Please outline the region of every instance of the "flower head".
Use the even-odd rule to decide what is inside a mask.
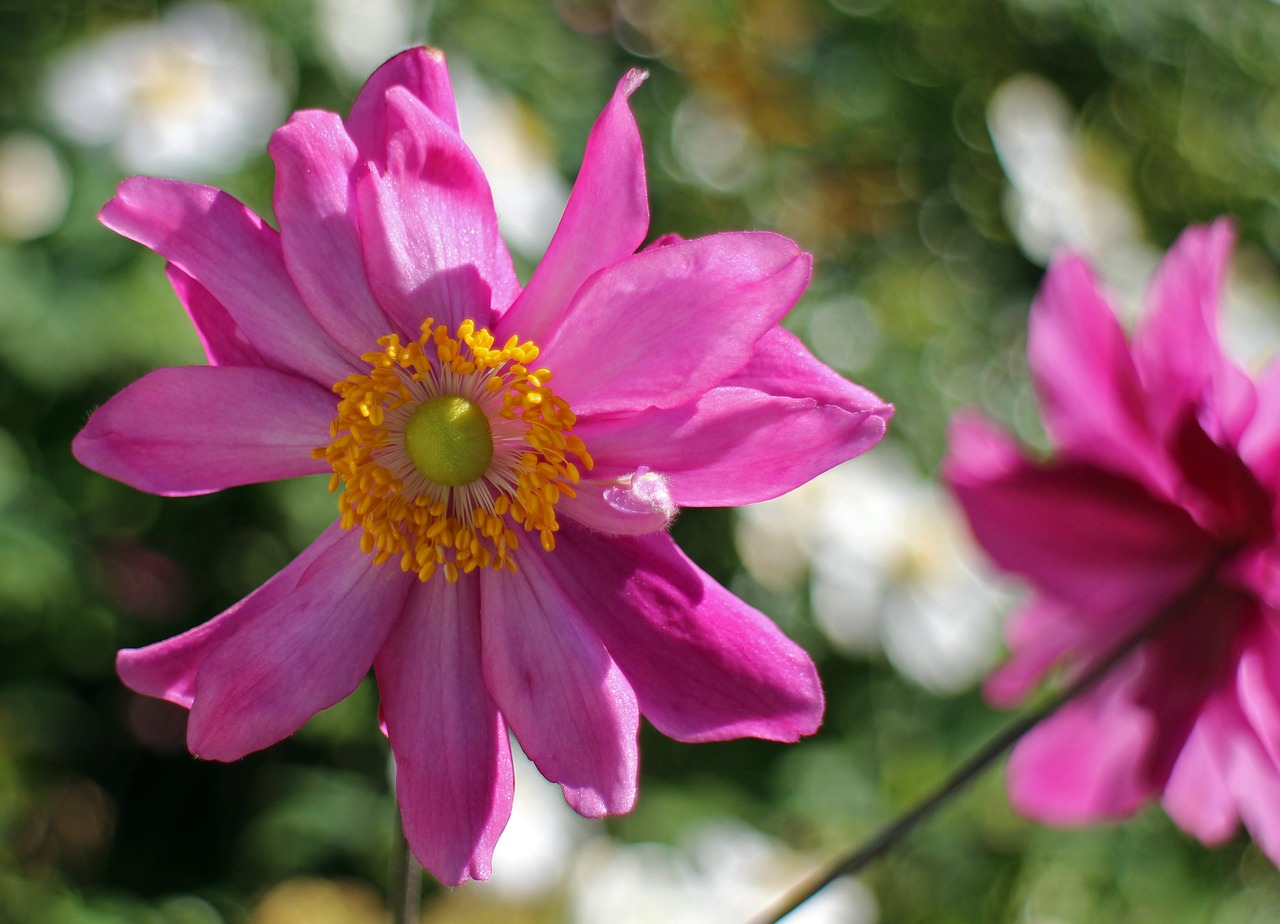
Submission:
[[[124,390],[95,413],[72,447],[84,464],[147,491],[174,496],[323,471],[338,494],[338,520],[288,567],[222,615],[174,639],[119,654],[118,671],[130,688],[190,707],[188,746],[198,756],[227,761],[276,742],[352,691],[373,665],[397,771],[396,790],[409,842],[424,865],[446,884],[488,875],[493,847],[510,811],[512,775],[507,731],[584,816],[627,811],[635,799],[639,715],[680,741],[751,736],[790,741],[817,728],[823,701],[812,661],[763,616],[720,588],[681,553],[664,530],[679,505],[731,505],[771,498],[877,443],[892,409],[822,366],[778,323],[806,286],[811,262],[790,240],[763,232],[726,233],[689,241],[666,236],[640,252],[649,217],[641,144],[627,101],[644,75],[626,75],[591,132],[577,182],[547,254],[524,288],[516,281],[484,176],[461,138],[443,55],[419,48],[396,56],[369,79],[348,116],[300,111],[272,138],[278,232],[229,196],[212,188],[143,178],[127,180],[101,213],[105,225],[158,251],[206,349],[210,366],[157,370]]]
[[[1207,843],[1222,842],[1242,820],[1269,856],[1280,861],[1280,749],[1280,628],[1276,622],[1277,489],[1280,485],[1280,380],[1274,368],[1254,381],[1221,352],[1217,330],[1220,293],[1234,235],[1227,222],[1188,230],[1165,258],[1149,289],[1147,311],[1129,341],[1081,259],[1068,255],[1053,263],[1031,315],[1028,358],[1054,452],[1046,461],[1031,460],[998,430],[971,415],[955,421],[945,473],[982,545],[999,566],[1030,581],[1035,597],[1009,624],[1010,660],[987,681],[987,696],[1000,705],[1014,703],[1055,664],[1082,673],[1167,609],[1173,613],[1102,681],[1038,726],[1015,749],[1008,768],[1011,800],[1025,814],[1054,823],[1081,824],[1128,815],[1156,796],[1177,824]]]

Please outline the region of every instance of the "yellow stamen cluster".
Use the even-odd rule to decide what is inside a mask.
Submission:
[[[593,462],[580,438],[570,432],[576,420],[567,402],[549,389],[550,371],[530,368],[540,352],[535,344],[512,337],[498,349],[491,333],[466,319],[454,334],[428,317],[417,340],[403,344],[395,333],[379,339],[381,350],[362,355],[371,371],[352,375],[333,386],[340,399],[331,428],[332,443],[312,451],[315,458],[325,458],[333,468],[330,491],[346,486],[338,501],[343,528],[362,527],[361,547],[380,564],[398,555],[402,570],[413,571],[425,582],[441,567],[450,581],[479,568],[517,570],[511,552],[519,545],[514,525],[538,533],[542,548],[552,552],[558,527],[554,507],[562,496],[572,497],[580,476],[579,465],[589,471]],[[453,486],[432,481],[414,464],[405,444],[405,432],[416,408],[440,395],[462,397],[487,416],[493,440],[492,458],[483,474],[468,484]]]

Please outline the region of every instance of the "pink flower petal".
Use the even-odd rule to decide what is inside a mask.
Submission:
[[[174,290],[187,312],[200,339],[210,365],[247,366],[265,366],[265,361],[225,308],[201,285],[173,264],[167,264],[166,274]]]
[[[267,611],[284,601],[315,562],[345,535],[335,524],[283,569],[251,594],[216,617],[177,636],[140,649],[124,649],[117,654],[117,670],[123,682],[131,689],[141,694],[163,699],[190,709],[196,694],[196,679],[199,669],[209,655],[252,614]]]
[[[591,275],[632,255],[644,240],[649,220],[646,180],[641,139],[627,100],[647,75],[634,69],[623,77],[589,135],[580,171],[557,231],[525,290],[509,312],[505,329],[522,337],[540,342],[552,331],[577,292]]]
[[[315,321],[298,294],[287,272],[278,235],[242,204],[220,190],[181,182],[137,177],[122,182],[115,197],[104,206],[99,218],[107,227],[154,250],[202,285],[227,311],[258,353],[272,366],[308,377],[327,388],[353,371],[353,357],[343,352]]]
[[[1280,803],[1280,769],[1265,751],[1240,712],[1238,703],[1222,696],[1214,705],[1218,707],[1212,714],[1215,742],[1214,752],[1221,766],[1226,768],[1229,790],[1234,798],[1241,819],[1261,850],[1275,863],[1280,864],[1280,821],[1274,807]]]
[[[581,419],[576,429],[596,461],[594,477],[617,477],[645,466],[669,480],[672,499],[681,506],[730,506],[767,500],[797,487],[826,470],[873,447],[883,436],[892,408],[866,390],[844,380],[816,360],[791,333],[777,327],[761,338],[748,365],[688,405],[667,409],[648,409],[637,415]]]
[[[306,569],[286,568],[275,580],[291,585],[285,595],[274,600],[245,599],[233,630],[208,652],[198,671],[188,730],[188,746],[192,753],[202,758],[229,761],[270,745],[295,732],[309,717],[348,696],[364,678],[402,610],[415,576],[402,573],[394,565],[380,566],[360,550],[360,532],[332,528],[316,542],[326,544]]]
[[[455,584],[438,579],[414,587],[403,613],[375,661],[385,725],[395,759],[395,787],[406,836],[417,860],[446,886],[456,886],[467,878],[488,879],[493,850],[511,812],[513,774],[506,726],[484,684],[481,659],[479,578],[468,574]]]
[[[964,510],[975,537],[999,567],[1030,579],[1040,591],[1074,608],[1099,614],[1148,613],[1195,580],[1216,553],[1214,540],[1201,531],[1183,509],[1153,498],[1141,485],[1126,478],[1085,464],[1066,463],[1041,468],[1023,460],[1015,462],[974,436],[979,432],[973,425],[960,422],[943,473]]]
[[[791,742],[816,730],[823,714],[823,698],[816,670],[809,656],[762,614],[737,599],[688,560],[667,534],[605,539],[571,523],[563,523],[555,551],[545,565],[602,640],[637,693],[642,713],[664,734],[681,741],[714,741],[746,736]]]
[[[1127,340],[1111,308],[1099,293],[1092,274],[1082,260],[1073,256],[1053,262],[1030,314],[1028,340],[1028,364],[1039,394],[1046,428],[1058,448],[1069,457],[1089,461],[1167,489],[1173,477],[1146,416],[1145,400]]]
[[[546,778],[560,784],[571,807],[589,817],[628,812],[634,803],[637,783],[639,713],[633,691],[602,643],[587,627],[584,614],[552,577],[546,554],[522,546],[518,555],[519,573],[484,571],[480,577],[484,676],[489,690],[526,753]]]
[[[338,116],[328,112],[311,111],[297,113],[273,137],[269,148],[277,170],[273,207],[281,228],[280,237],[288,271],[315,318],[330,336],[356,356],[377,349],[377,339],[392,332],[392,325],[373,296],[365,272],[353,178],[359,168],[357,150]]]
[[[475,158],[457,134],[404,88],[393,87],[387,94],[386,116],[389,134],[386,155],[370,161],[371,172],[357,183],[365,264],[377,300],[403,333],[416,335],[427,315],[453,329],[466,318],[488,327],[493,307],[509,305],[519,290],[505,245],[500,238],[488,183]]]
[[[539,358],[553,371],[555,392],[567,399],[578,416],[634,411],[647,406],[672,407],[690,402],[741,369],[753,355],[757,341],[790,310],[808,282],[811,260],[786,238],[766,232],[739,232],[714,235],[641,252],[594,275],[577,295]],[[502,319],[500,342],[511,329],[506,318]]]
[[[1028,733],[1013,750],[1007,770],[1009,795],[1015,809],[1032,818],[1053,824],[1079,825],[1129,816],[1160,784],[1142,775],[1143,758],[1158,732],[1155,715],[1132,700],[1132,689],[1141,666],[1132,659],[1117,668],[1093,691],[1068,704]]]
[[[1215,714],[1217,710],[1210,706],[1201,715],[1186,740],[1166,784],[1162,804],[1171,819],[1181,828],[1209,845],[1219,845],[1234,836],[1239,827],[1238,813],[1228,780],[1221,766],[1230,750],[1219,745],[1219,734],[1214,727],[1219,721]]]
[[[1010,658],[989,676],[982,687],[987,700],[997,707],[1009,708],[1021,702],[1036,682],[1063,656],[1073,651],[1079,652],[1081,644],[1087,641],[1091,623],[1051,600],[1035,599],[1012,615],[1006,625],[1006,635],[1010,651]]]
[[[127,387],[96,411],[72,443],[73,454],[85,466],[144,491],[168,496],[206,493],[235,485],[327,472],[326,461],[312,458],[311,450],[329,442],[329,423],[335,414],[336,398],[310,381],[265,367],[201,366],[158,369]]]
[[[1203,392],[1224,363],[1217,332],[1220,298],[1235,237],[1231,224],[1223,219],[1209,226],[1187,229],[1166,255],[1151,284],[1146,315],[1141,319],[1133,339],[1134,357],[1147,392],[1151,411],[1162,425],[1181,415],[1187,404],[1198,405]]]
[[[451,82],[447,71],[445,55],[440,49],[419,46],[405,51],[385,62],[366,82],[354,102],[346,123],[347,131],[360,149],[364,161],[380,156],[385,152],[389,134],[386,109],[386,95],[394,88],[405,88],[457,134],[458,130],[457,112]]]

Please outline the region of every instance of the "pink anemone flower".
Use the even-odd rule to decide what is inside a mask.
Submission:
[[[488,183],[462,138],[443,54],[419,48],[394,57],[369,79],[346,119],[325,111],[300,111],[273,136],[276,230],[220,190],[161,179],[127,179],[100,215],[106,226],[157,251],[204,344],[210,365],[155,370],[94,413],[72,448],[86,466],[148,492],[177,497],[286,477],[330,473],[339,519],[291,564],[225,613],[177,637],[118,655],[118,673],[131,689],[189,707],[188,748],[199,757],[230,761],[287,737],[312,715],[346,697],[374,668],[405,832],[417,859],[447,885],[489,875],[493,847],[509,816],[513,784],[508,732],[579,813],[590,816],[629,811],[636,797],[638,717],[682,742],[753,736],[790,742],[818,727],[824,703],[812,660],[761,614],[730,595],[683,555],[665,531],[679,505],[734,505],[772,498],[878,442],[892,408],[822,365],[778,324],[807,286],[811,259],[790,240],[765,232],[724,233],[687,241],[669,236],[638,252],[649,223],[642,145],[627,100],[644,75],[626,74],[590,133],[581,170],[546,256],[522,289],[499,233]]]
[[[1009,625],[1010,660],[987,680],[986,694],[997,705],[1012,705],[1055,664],[1078,676],[1148,625],[1153,631],[1096,685],[1032,730],[1014,749],[1007,771],[1011,802],[1024,814],[1053,824],[1079,825],[1128,816],[1156,796],[1177,825],[1210,845],[1233,836],[1241,820],[1272,860],[1280,860],[1280,590],[1277,580],[1277,487],[1280,483],[1280,366],[1253,380],[1223,354],[1218,337],[1219,298],[1234,236],[1227,222],[1185,231],[1161,264],[1149,289],[1146,310],[1129,341],[1081,258],[1066,255],[1052,264],[1030,318],[1028,362],[1054,452],[1046,461],[1029,460],[1005,435],[972,415],[956,419],[944,471],[979,541],[998,565],[1030,581],[1035,596]]]

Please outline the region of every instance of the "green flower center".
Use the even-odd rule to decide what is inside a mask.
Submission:
[[[460,487],[478,480],[488,469],[494,453],[493,435],[488,418],[480,406],[465,397],[454,395],[440,395],[424,401],[413,413],[404,432],[405,447],[414,465],[425,478],[442,485]]]

